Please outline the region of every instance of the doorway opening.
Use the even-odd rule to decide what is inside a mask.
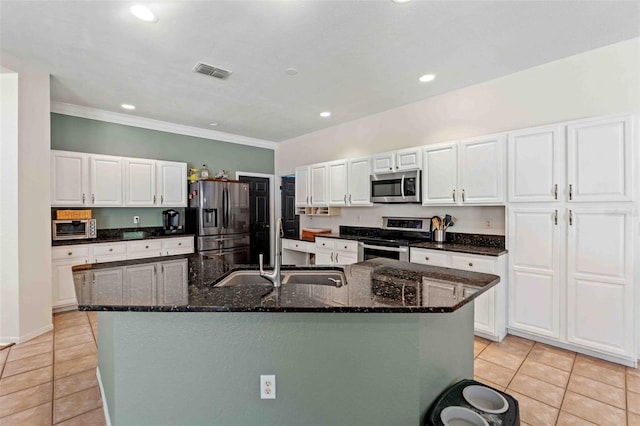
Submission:
[[[250,231],[250,263],[257,265],[259,254],[263,254],[265,264],[271,262],[271,234],[272,186],[271,182],[274,176],[262,174],[237,172],[237,179],[241,182],[249,184]]]
[[[282,235],[285,238],[297,238],[300,236],[299,223],[299,216],[295,214],[295,176],[283,176],[281,183],[281,212],[283,232]]]

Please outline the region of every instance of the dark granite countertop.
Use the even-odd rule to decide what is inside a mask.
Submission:
[[[438,250],[456,252],[470,254],[490,256],[499,256],[507,253],[506,249],[502,247],[492,247],[463,244],[444,242],[446,243],[426,242],[422,242],[420,243],[414,243],[410,244],[410,248],[420,248],[434,250]]]
[[[408,263],[379,258],[342,267],[305,267],[283,266],[283,273],[295,272],[298,276],[278,289],[261,277],[252,277],[246,282],[231,286],[216,285],[238,271],[256,271],[256,265],[231,265],[219,259],[196,254],[175,256],[74,266],[73,272],[79,309],[90,311],[192,312],[341,312],[418,313],[453,312],[497,284],[501,278],[494,275]],[[347,285],[336,286],[324,276],[317,282],[303,278],[308,271],[327,270],[335,274],[343,271]]]
[[[97,232],[97,238],[89,239],[80,239],[70,240],[52,241],[52,246],[62,246],[84,244],[90,244],[116,242],[123,242],[165,238],[188,237],[194,237],[194,234],[163,234],[163,230],[162,227],[144,227],[142,228],[128,228],[106,229],[99,229]],[[123,236],[127,233],[135,233],[138,232],[142,232],[143,236],[138,238],[132,237],[126,238]]]

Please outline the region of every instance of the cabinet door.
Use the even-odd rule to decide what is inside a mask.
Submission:
[[[329,205],[340,206],[344,206],[348,205],[348,164],[346,160],[342,161],[331,162],[327,165],[328,175],[328,197]]]
[[[182,259],[174,261],[164,262],[160,263],[161,273],[161,279],[158,283],[157,304],[164,305],[184,305],[188,304],[188,259]]]
[[[132,305],[138,305],[147,306],[156,304],[157,282],[157,276],[156,263],[152,264],[146,264],[135,266],[130,266],[125,268],[125,291],[126,303]]]
[[[295,205],[303,207],[310,205],[309,196],[309,166],[299,167],[295,169]]]
[[[92,303],[98,305],[123,305],[125,300],[124,289],[124,268],[111,268],[109,269],[93,271],[92,296]]]
[[[51,206],[84,206],[89,204],[89,186],[88,179],[89,175],[88,166],[88,155],[83,153],[60,151],[51,150]]]
[[[317,165],[310,166],[311,183],[310,188],[311,188],[310,195],[310,203],[315,206],[324,206],[328,205],[327,194],[327,168],[326,164],[321,164]]]
[[[455,204],[459,199],[457,184],[458,157],[457,152],[457,143],[441,145],[425,148],[423,156],[424,157],[423,176],[423,205],[436,204]]]
[[[187,183],[186,179],[187,173],[187,164],[179,162],[157,161],[157,188],[156,192],[158,196],[156,204],[162,207],[187,207]]]
[[[131,158],[124,159],[124,176],[125,188],[125,206],[154,206],[157,198],[156,191],[156,161],[143,159]]]
[[[569,342],[603,352],[635,358],[635,349],[632,345],[633,337],[633,274],[631,208],[601,209],[578,208],[568,210],[568,233],[567,296],[567,338]]]
[[[162,240],[162,255],[175,255],[193,253],[194,249],[194,241],[193,237],[187,237],[183,238],[167,238]]]
[[[371,173],[371,159],[368,157],[349,160],[348,183],[348,196],[350,205],[366,205],[371,206],[372,204],[370,199],[371,189],[370,177]]]
[[[448,267],[450,262],[448,253],[444,251],[438,251],[415,248],[411,247],[410,250],[410,262],[433,266]]]
[[[372,168],[374,174],[381,173],[388,173],[394,171],[395,163],[395,152],[390,152],[388,153],[375,154],[372,158],[373,167]]]
[[[460,142],[460,182],[461,200],[463,204],[492,204],[504,202],[504,174],[505,166],[504,147],[505,139],[503,135]]]
[[[420,169],[422,165],[422,152],[421,148],[410,148],[412,149],[401,150],[396,153],[395,168],[398,171],[409,170],[413,170]]]
[[[340,265],[348,265],[353,264],[358,262],[358,257],[357,253],[353,253],[341,251],[341,252],[336,251],[334,254],[335,264]]]
[[[61,260],[52,262],[52,306],[54,310],[77,304],[74,281],[73,282],[72,266],[85,263],[85,258],[71,258],[69,259]]]
[[[122,158],[111,156],[103,156],[91,155],[90,160],[91,204],[94,206],[122,206],[123,202],[122,192],[123,174]]]
[[[567,128],[567,171],[568,197],[569,201],[631,201],[633,192],[632,185],[632,166],[633,162],[632,147],[632,115],[613,118],[585,121],[575,124],[570,124]]]
[[[316,249],[315,262],[316,265],[334,265],[334,251],[331,249]]]
[[[558,202],[561,197],[560,191],[564,189],[564,180],[562,175],[564,171],[564,150],[565,142],[563,126],[551,126],[523,130],[509,134],[507,146],[508,152],[508,197],[510,202]]]
[[[558,219],[558,210],[550,208],[512,208],[509,212],[509,263],[509,327],[515,329],[555,339],[560,339],[560,239],[562,222]]]
[[[158,239],[148,240],[130,242],[127,243],[127,259],[134,259],[156,257],[163,255],[162,250],[162,240]]]

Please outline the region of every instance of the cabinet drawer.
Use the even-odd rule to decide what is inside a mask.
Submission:
[[[88,259],[89,257],[90,245],[77,246],[79,245],[72,245],[74,246],[55,247],[52,251],[52,260],[60,260],[80,257]]]
[[[180,250],[193,249],[193,238],[168,238],[163,240],[162,241],[162,245],[163,251],[176,249]]]
[[[449,257],[448,253],[429,250],[422,249],[418,249],[410,248],[410,262],[434,266],[447,267],[449,264]]]
[[[451,255],[451,267],[455,269],[469,270],[474,271],[485,273],[495,273],[496,269],[496,261],[492,259],[476,257],[477,256],[469,256]]]
[[[162,249],[162,240],[145,240],[143,241],[131,242],[127,243],[127,259],[133,259],[160,256]]]
[[[321,249],[331,249],[331,251],[334,247],[334,240],[325,238],[316,238],[315,243],[315,247]]]
[[[94,257],[98,258],[106,256],[121,255],[126,255],[127,250],[126,248],[126,244],[97,244],[93,246],[93,253]]]
[[[282,239],[282,247],[285,249],[309,253],[315,252],[315,244],[312,242],[307,242],[296,240]]]
[[[353,253],[357,253],[358,251],[358,243],[357,241],[345,240],[335,240],[334,243],[334,248],[337,252],[338,251]]]

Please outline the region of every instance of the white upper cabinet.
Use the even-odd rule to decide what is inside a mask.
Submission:
[[[310,205],[309,198],[309,185],[310,181],[309,174],[309,166],[295,168],[295,205],[304,207]]]
[[[632,187],[632,115],[611,118],[587,120],[567,125],[567,188],[569,201],[599,201],[603,202],[620,201],[631,201],[633,196]]]
[[[348,165],[348,201],[349,205],[371,206],[372,204],[370,199],[371,189],[370,179],[371,171],[371,160],[369,156],[364,158],[361,158],[349,160]]]
[[[336,206],[344,206],[348,205],[348,196],[349,182],[348,173],[349,163],[345,160],[331,162],[327,165],[328,175],[328,199],[329,205]]]
[[[389,173],[394,171],[395,165],[395,152],[387,152],[373,155],[372,160],[373,166],[372,168],[373,174],[384,173]]]
[[[411,148],[397,151],[375,154],[372,158],[374,174],[383,173],[388,173],[396,171],[413,170],[420,169],[422,160],[422,150],[420,146],[419,148]]]
[[[462,204],[494,204],[504,202],[505,170],[505,161],[504,148],[506,136],[501,135],[487,137],[460,142],[459,146],[460,150],[459,186],[460,190],[460,197]]]
[[[124,158],[125,180],[125,205],[130,206],[154,206],[157,198],[156,193],[156,161],[143,159],[131,158]]]
[[[123,206],[123,160],[121,157],[97,155],[90,155],[90,164],[91,205],[96,207],[105,206]]]
[[[457,176],[458,166],[457,143],[450,143],[425,147],[423,155],[424,160],[423,171],[423,204],[454,204],[459,200]]]
[[[51,206],[82,206],[89,205],[89,181],[88,154],[82,153],[51,150]]]
[[[187,184],[186,180],[187,172],[187,164],[179,162],[160,161],[156,161],[157,176],[156,205],[163,207],[187,207]]]
[[[548,126],[522,130],[508,134],[508,201],[513,202],[559,202],[562,198],[561,192],[564,192],[564,158],[565,136],[563,126]]]
[[[310,190],[310,204],[314,206],[328,206],[327,175],[327,165],[323,163],[310,166],[310,175],[311,179]]]

